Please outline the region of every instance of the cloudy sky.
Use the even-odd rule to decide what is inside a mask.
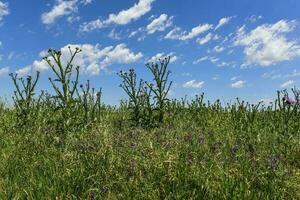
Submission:
[[[9,97],[13,90],[8,74],[14,72],[22,76],[33,74],[37,70],[42,71],[42,78],[39,84],[39,89],[51,90],[47,78],[53,74],[41,59],[49,48],[59,49],[67,53],[67,47],[80,47],[83,51],[75,61],[81,68],[81,81],[90,80],[95,88],[103,87],[105,102],[115,104],[125,96],[119,85],[121,81],[115,72],[133,67],[143,79],[152,80],[145,66],[145,62],[154,61],[163,56],[171,56],[170,69],[172,73],[170,78],[174,81],[171,91],[171,98],[189,97],[204,92],[209,100],[220,99],[227,102],[237,97],[253,102],[274,98],[276,90],[300,85],[300,0],[294,0],[200,0],[71,0],[0,0],[0,96]]]

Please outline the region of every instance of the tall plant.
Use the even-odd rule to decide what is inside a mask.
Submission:
[[[72,102],[73,102],[76,89],[78,84],[79,74],[79,66],[76,66],[75,71],[75,79],[73,80],[74,71],[74,67],[73,62],[76,55],[81,52],[81,49],[80,49],[76,47],[74,52],[69,46],[68,49],[69,47],[70,59],[64,67],[63,64],[61,57],[62,55],[61,51],[57,51],[53,49],[49,49],[48,53],[50,54],[43,59],[48,63],[48,64],[54,73],[56,77],[57,78],[53,80],[53,79],[49,77],[49,79],[53,88],[56,93],[56,98],[60,100],[60,105],[64,108],[69,107]]]
[[[153,76],[153,79],[154,83],[152,84],[146,83],[147,85],[153,93],[154,95],[154,99],[156,106],[156,110],[158,110],[158,120],[159,122],[163,122],[165,109],[166,106],[169,101],[168,96],[172,83],[172,81],[169,81],[169,76],[171,72],[168,70],[168,66],[170,62],[170,56],[167,57],[159,59],[159,63],[150,63],[146,64],[146,65],[151,72]]]
[[[142,108],[144,100],[143,99],[143,91],[144,83],[141,79],[138,83],[136,73],[133,68],[128,71],[130,72],[125,72],[121,71],[117,74],[122,78],[122,83],[120,86],[125,92],[129,97],[129,106],[133,111],[133,118],[135,122],[139,123],[142,115]]]
[[[17,111],[18,116],[19,118],[17,119],[22,119],[23,122],[27,122],[27,120],[32,112],[35,111],[39,101],[39,98],[37,102],[36,102],[34,98],[36,86],[40,76],[40,72],[36,71],[36,77],[34,78],[31,76],[27,76],[27,78],[26,79],[22,78],[24,77],[18,78],[18,74],[15,74],[11,73],[10,76],[13,82],[15,89],[13,99],[14,105]]]

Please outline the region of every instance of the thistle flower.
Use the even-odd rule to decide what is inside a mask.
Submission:
[[[291,104],[295,102],[289,97],[286,98],[286,103],[290,105]]]
[[[283,97],[284,104],[285,103],[288,105],[290,105],[294,103],[294,100],[291,98],[287,96]]]

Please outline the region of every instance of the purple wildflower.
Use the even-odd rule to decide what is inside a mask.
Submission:
[[[94,196],[94,192],[91,192],[90,195],[90,200],[94,200],[95,199]]]
[[[286,103],[290,105],[291,104],[295,102],[289,97],[286,98]]]
[[[100,190],[102,193],[106,193],[107,192],[107,188],[104,186],[103,187],[102,186]]]
[[[131,143],[130,147],[132,148],[136,148],[137,145],[135,143]]]

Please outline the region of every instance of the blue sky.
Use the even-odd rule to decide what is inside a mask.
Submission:
[[[172,73],[170,77],[174,82],[171,92],[171,98],[191,97],[196,94],[204,92],[207,98],[213,100],[218,99],[227,102],[239,97],[252,102],[273,99],[278,89],[289,88],[300,85],[300,13],[300,0],[294,0],[192,0],[41,0],[0,0],[0,96],[9,97],[13,90],[8,74],[15,71],[21,76],[32,74],[37,70],[41,71],[42,77],[38,88],[51,90],[47,77],[53,75],[41,59],[48,48],[60,49],[64,52],[69,45],[73,47],[79,46],[83,51],[75,62],[81,66],[81,82],[90,79],[93,86],[97,88],[103,87],[105,103],[117,104],[121,98],[125,97],[124,92],[118,87],[121,81],[115,72],[133,67],[143,79],[152,80],[144,64],[160,57],[170,55],[171,59],[170,69]]]

